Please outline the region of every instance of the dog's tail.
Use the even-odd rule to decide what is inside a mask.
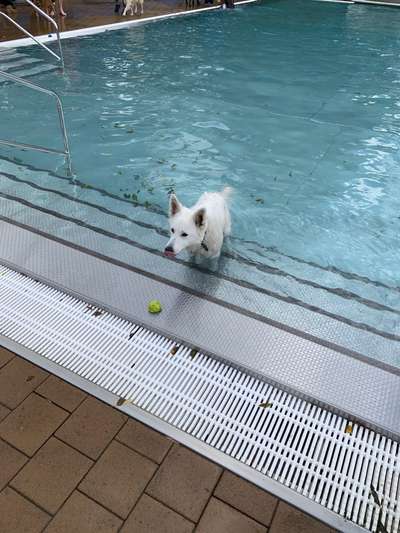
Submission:
[[[225,201],[229,201],[234,191],[233,187],[227,186],[221,191],[221,194],[223,197]]]

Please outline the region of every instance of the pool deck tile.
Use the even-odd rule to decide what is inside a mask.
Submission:
[[[311,517],[308,516],[283,502],[280,502],[277,509],[272,526],[269,531],[269,533],[334,533],[335,530],[324,525]]]
[[[11,410],[0,404],[0,423],[11,411]]]
[[[79,486],[80,490],[105,507],[124,519],[126,518],[141,495],[157,469],[157,465],[148,459],[114,440],[105,451],[84,480]]]
[[[69,412],[73,412],[83,401],[87,396],[83,391],[54,376],[49,376],[47,380],[38,388],[36,392]]]
[[[93,464],[91,460],[52,436],[18,474],[10,484],[16,490],[51,514],[55,514]]]
[[[127,446],[147,457],[153,461],[159,464],[162,462],[172,445],[173,441],[135,420],[131,419],[130,418],[118,434],[116,439]]]
[[[166,533],[191,533],[196,525],[144,493],[133,511],[126,521],[120,533],[131,533],[137,531],[143,533],[153,533],[159,531]]]
[[[224,502],[246,514],[246,515],[266,526],[270,526],[272,519],[278,503],[277,499],[259,488],[228,471],[225,471],[214,492],[214,495]]]
[[[25,454],[30,456],[34,455],[63,422],[68,416],[67,412],[49,402],[36,394],[30,394],[21,404],[0,423],[0,437]]]
[[[91,397],[85,400],[56,433],[57,437],[69,444],[88,456],[93,459],[98,459],[101,454],[111,441],[127,419],[127,417],[116,410]]]
[[[184,447],[176,444],[171,449],[146,491],[150,495],[170,507],[190,520],[197,523],[222,473],[222,469],[216,465]]]
[[[45,530],[45,533],[117,533],[122,524],[121,520],[98,504],[81,493],[76,490],[70,497]]]
[[[50,519],[50,516],[16,492],[7,486],[0,494],[0,529],[1,533],[41,533],[43,529]]]
[[[5,365],[0,371],[0,403],[11,409],[15,408],[34,390],[48,377],[48,373],[43,370],[36,367],[30,363],[19,358],[14,358]]]
[[[14,354],[3,348],[0,348],[0,368],[4,366],[6,364],[13,359],[14,355]]]
[[[245,532],[250,533],[267,533],[267,528],[241,513],[237,510],[221,501],[213,497],[208,504],[195,532],[200,533],[222,532],[237,533],[241,533]]]
[[[29,460],[26,456],[14,448],[4,441],[0,439],[0,490],[2,490],[14,477],[18,472],[25,464]]]
[[[333,530],[287,505],[271,495],[148,427],[132,419],[55,377],[37,383],[37,387],[13,410],[3,407],[4,419],[0,423],[0,533],[118,533],[233,533],[329,533]],[[15,356],[14,382],[26,392],[24,380],[27,376],[25,361]],[[14,355],[2,350],[3,360],[14,361]]]

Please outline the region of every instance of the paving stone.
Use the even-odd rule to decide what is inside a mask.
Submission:
[[[156,470],[157,465],[124,445],[113,441],[80,485],[79,489],[121,517],[126,518]]]
[[[197,522],[216,484],[221,473],[221,468],[184,447],[178,445],[174,445],[146,490],[147,493],[191,520]]]
[[[149,496],[144,494],[139,501],[123,527],[120,533],[131,533],[135,532],[146,533],[190,533],[194,530],[195,525],[180,515],[169,509]]]
[[[32,394],[27,398],[21,404],[0,423],[0,437],[8,442],[26,454],[32,456],[43,444],[49,437],[62,423],[67,418],[68,413],[55,405],[35,394]]]
[[[252,484],[237,476],[225,470],[214,492],[214,495],[240,511],[248,515],[255,520],[269,527],[278,502],[276,498]]]
[[[116,533],[122,524],[120,519],[76,490],[70,497],[45,530],[45,533]]]
[[[87,396],[84,392],[63,380],[62,380],[55,376],[52,375],[36,389],[36,392],[68,411],[72,412],[78,407]]]
[[[0,494],[0,529],[1,533],[40,533],[50,519],[50,516],[10,488],[6,487]]]
[[[20,357],[16,357],[0,369],[0,403],[11,409],[15,408],[39,385],[47,378],[48,373]]]
[[[127,419],[127,417],[116,410],[99,401],[89,396],[72,414],[69,418],[57,432],[56,436],[67,443],[81,451],[93,459],[97,459],[116,434]]]
[[[206,508],[196,530],[196,533],[266,533],[267,529],[262,525],[241,513],[237,510],[214,498],[212,498]],[[292,530],[288,530],[284,533],[293,533]]]
[[[20,452],[16,450],[8,444],[2,440],[0,440],[0,491],[11,480],[24,465],[27,462],[28,458]]]
[[[172,440],[136,420],[130,419],[124,426],[118,434],[116,438],[131,448],[153,460],[158,463],[162,462],[173,443]]]
[[[13,353],[6,349],[2,347],[0,347],[0,368],[10,361],[15,356]]]
[[[76,487],[92,465],[92,461],[74,449],[53,437],[49,439],[14,479],[10,485],[45,510],[52,514],[56,512]]]
[[[286,533],[290,531],[290,533],[335,533],[335,530],[323,524],[317,520],[288,505],[285,503],[280,501],[269,532],[272,533]]]
[[[11,410],[0,404],[0,421],[4,419],[11,411]]]

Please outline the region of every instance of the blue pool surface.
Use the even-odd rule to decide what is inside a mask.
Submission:
[[[57,180],[64,170],[61,158],[2,151],[9,164],[16,163],[26,182],[38,179],[42,187],[52,190],[62,186],[69,198],[93,202],[134,221],[123,223],[99,221],[118,235],[123,234],[151,251],[162,251],[169,191],[174,190],[185,204],[192,204],[204,190],[217,190],[227,183],[236,189],[232,205],[233,233],[217,270],[215,265],[194,266],[157,258],[159,274],[225,300],[234,291],[201,281],[209,276],[234,285],[245,308],[295,328],[299,324],[311,333],[392,365],[400,365],[399,349],[400,331],[400,148],[400,9],[393,9],[302,0],[270,0],[257,5],[175,19],[64,41],[66,72],[63,77],[51,72],[34,80],[62,95],[77,182]],[[33,95],[23,87],[0,86],[0,136],[60,147],[55,110],[44,97]],[[20,52],[33,57],[44,57],[38,48],[24,48]],[[49,195],[34,190],[41,205],[50,205]],[[49,168],[54,174],[35,173],[34,168]],[[83,204],[72,211],[78,219],[85,208]],[[183,281],[182,267],[193,272]],[[314,313],[324,322],[313,322]],[[10,185],[3,179],[2,192]]]

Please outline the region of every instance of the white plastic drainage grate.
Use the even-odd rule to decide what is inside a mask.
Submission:
[[[66,294],[6,268],[0,267],[0,332],[3,336],[33,352],[118,396],[122,402],[136,406],[234,459],[249,466],[256,473],[278,482],[350,521],[343,530],[353,530],[355,523],[371,531],[394,533],[398,531],[400,515],[399,500],[400,482],[399,443],[356,424],[352,425],[344,418],[280,390],[241,371],[174,342],[164,337],[105,312]]]

